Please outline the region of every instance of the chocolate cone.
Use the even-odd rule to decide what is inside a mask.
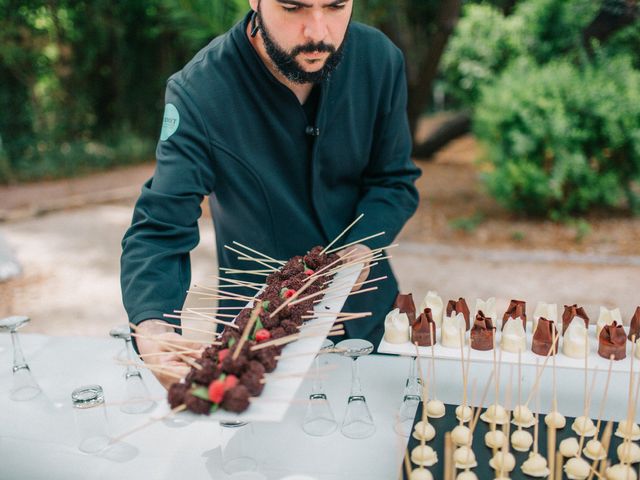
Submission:
[[[554,335],[557,335],[557,330],[555,323],[540,316],[536,330],[534,333],[532,343],[532,351],[539,355],[546,356],[551,348],[553,344]],[[551,354],[553,355],[557,354],[559,341],[557,339]]]
[[[570,306],[566,305],[564,307],[564,311],[562,317],[562,323],[563,327],[562,332],[563,336],[570,324],[572,320],[576,316],[583,319],[586,328],[588,329],[589,325],[589,318],[583,308],[584,307],[579,307],[575,304]]]
[[[598,349],[598,353],[601,357],[609,359],[612,354],[615,360],[621,360],[626,358],[626,335],[623,326],[618,324],[615,320],[611,325],[605,325],[600,333]]]
[[[407,316],[411,325],[415,324],[416,318],[416,309],[414,301],[411,293],[405,294],[398,293],[395,303],[393,308],[398,308],[400,311],[400,313],[405,313]]]
[[[512,299],[508,308],[503,316],[503,320],[502,324],[501,331],[503,330],[506,323],[509,318],[521,318],[523,326],[526,332],[526,302],[521,300],[514,300]]]
[[[465,320],[466,328],[467,332],[470,328],[470,311],[466,302],[465,298],[459,297],[458,301],[450,300],[448,302],[446,310],[446,315],[450,317],[458,313],[462,313]]]
[[[630,322],[628,338],[631,341],[637,340],[640,339],[640,305],[636,309],[634,314]]]
[[[491,318],[485,317],[482,311],[479,311],[477,315],[470,333],[471,343],[471,348],[477,350],[489,350],[493,349],[494,343],[494,326]]]
[[[432,317],[432,313],[430,308],[426,308],[420,315],[412,327],[412,343],[416,343],[420,346],[430,346],[434,344],[436,339],[436,325]]]

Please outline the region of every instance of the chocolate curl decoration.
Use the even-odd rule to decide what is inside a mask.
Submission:
[[[476,316],[470,335],[471,341],[471,348],[475,350],[482,350],[484,351],[493,349],[494,343],[494,326],[491,318],[485,317],[482,311],[480,310]]]
[[[470,311],[465,299],[461,297],[457,301],[453,300],[449,300],[447,306],[446,311],[446,315],[449,317],[459,313],[462,313],[465,320],[466,328],[467,332],[470,328]]]
[[[516,300],[512,299],[508,308],[503,316],[503,320],[502,324],[501,331],[503,330],[506,323],[509,318],[518,319],[516,318],[521,318],[523,326],[526,332],[526,302],[521,300]]]
[[[636,309],[634,314],[630,322],[630,325],[628,337],[629,341],[634,341],[634,336],[636,340],[640,339],[640,305]]]
[[[566,305],[564,307],[564,311],[562,317],[562,323],[563,327],[562,334],[564,335],[565,331],[569,326],[574,317],[578,317],[583,319],[586,328],[588,329],[590,320],[585,311],[583,307],[579,307],[575,304],[570,306]]]
[[[412,343],[416,343],[420,346],[430,346],[434,344],[436,339],[435,340],[436,325],[432,317],[432,313],[430,308],[426,308],[419,316],[417,320],[412,327]],[[431,336],[433,331],[433,337]]]
[[[414,301],[411,293],[407,294],[398,293],[393,308],[398,308],[400,311],[400,313],[405,313],[409,320],[411,326],[416,322],[416,309]]]
[[[547,356],[554,342],[553,341],[555,335],[557,335],[557,330],[555,323],[543,317],[540,317],[536,330],[534,333],[532,343],[532,351],[538,355]],[[558,340],[556,342],[551,355],[557,354],[558,350]]]
[[[601,357],[609,359],[612,354],[615,360],[621,360],[626,358],[626,335],[623,326],[618,324],[615,320],[611,325],[605,325],[601,331],[599,339],[598,353]]]

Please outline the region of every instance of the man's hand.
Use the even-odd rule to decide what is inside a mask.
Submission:
[[[370,253],[372,251],[365,245],[361,244],[357,244],[336,252],[336,254],[341,257],[345,256],[347,253],[351,252],[349,256],[343,261],[346,263],[362,257]],[[370,272],[370,260],[368,259],[363,261],[364,265],[354,287],[352,288],[352,292],[358,291],[361,287],[361,285],[356,285],[366,280]]]
[[[186,342],[182,336],[174,332],[172,326],[168,323],[156,320],[147,320],[139,324],[137,328],[137,333],[149,337],[153,336],[155,339],[137,337],[136,341],[141,357],[146,363],[157,366],[167,367],[167,371],[179,375],[184,376],[190,371],[190,366],[177,354],[164,354],[156,355],[154,354],[165,352],[170,352],[174,350],[182,350],[193,349],[199,351],[180,354],[196,359],[200,357],[200,351],[203,346],[197,343]],[[151,370],[161,384],[167,389],[173,384],[177,382],[177,379],[158,370]],[[173,346],[161,342],[171,342]],[[147,356],[149,353],[154,355]]]

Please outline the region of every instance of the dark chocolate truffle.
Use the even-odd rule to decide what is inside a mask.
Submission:
[[[554,335],[558,335],[557,329],[554,322],[546,319],[544,317],[540,317],[535,331],[533,336],[532,345],[532,351],[539,355],[546,356],[549,352],[553,344],[554,350],[550,353],[553,355],[557,354],[559,341],[557,338],[554,346],[553,343]]]
[[[172,409],[177,407],[183,404],[185,400],[185,394],[190,388],[188,384],[182,383],[175,383],[170,386],[168,393],[168,403]]]
[[[526,302],[521,300],[516,300],[512,299],[509,306],[505,312],[503,316],[503,320],[501,330],[503,330],[506,323],[508,319],[512,318],[514,319],[521,318],[523,327],[526,332]]]
[[[410,325],[414,324],[416,320],[416,309],[414,301],[411,293],[407,294],[398,293],[394,304],[394,308],[398,308],[401,313],[405,313],[409,320]]]
[[[212,402],[203,399],[195,396],[190,393],[191,392],[186,392],[184,402],[188,410],[195,413],[202,414],[209,414],[212,404]]]
[[[436,340],[436,325],[432,317],[432,313],[430,308],[425,308],[416,321],[412,326],[411,340],[414,344],[416,343],[420,346],[430,346],[434,344]]]
[[[462,313],[465,320],[466,330],[467,332],[470,328],[470,311],[466,302],[464,298],[460,297],[457,301],[453,300],[449,300],[446,309],[446,315],[449,317],[453,316],[459,313]]]
[[[565,305],[562,317],[562,334],[564,335],[565,331],[569,326],[574,317],[578,317],[583,319],[586,328],[588,329],[589,325],[589,318],[585,312],[583,307],[578,307],[576,303],[573,305]]]
[[[598,349],[598,354],[602,357],[609,359],[612,354],[615,360],[621,360],[626,358],[626,335],[623,326],[614,321],[609,325],[605,325],[602,329],[600,333]]]
[[[482,350],[484,351],[493,349],[494,345],[494,326],[491,318],[485,317],[482,311],[479,311],[476,316],[473,327],[472,326],[470,334],[471,342],[471,348],[475,350]]]
[[[247,409],[250,403],[249,398],[250,394],[246,386],[239,384],[225,392],[221,405],[223,409],[233,412],[240,413]]]

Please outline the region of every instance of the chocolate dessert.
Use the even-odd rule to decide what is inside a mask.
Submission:
[[[630,322],[629,331],[628,337],[629,341],[634,341],[640,339],[640,305],[636,309],[634,314]]]
[[[464,317],[466,326],[466,331],[470,330],[470,311],[465,299],[461,297],[456,301],[454,300],[449,300],[446,309],[446,316],[450,317],[455,314],[462,313]]]
[[[479,311],[476,316],[473,326],[470,333],[471,343],[471,348],[475,350],[480,350],[484,351],[493,349],[494,345],[494,327],[492,319],[484,315],[482,311]]]
[[[611,325],[605,325],[600,333],[598,348],[598,353],[602,358],[608,358],[613,355],[614,360],[621,360],[626,358],[626,344],[627,338],[623,326],[614,321]]]
[[[430,346],[434,344],[436,340],[436,325],[432,317],[432,313],[430,308],[426,308],[419,316],[415,323],[411,326],[411,342],[415,344],[416,343],[420,346]]]
[[[249,399],[250,395],[249,391],[246,386],[240,384],[225,392],[221,407],[229,411],[239,413],[247,409],[250,403]]]
[[[413,325],[416,321],[416,309],[414,301],[411,293],[407,294],[398,293],[393,308],[398,308],[401,313],[405,313],[409,320],[410,325]]]
[[[506,323],[509,318],[518,319],[516,318],[521,318],[523,327],[526,332],[526,302],[521,300],[516,300],[512,299],[509,306],[505,312],[503,316],[503,320],[502,324],[501,331],[503,330]]]
[[[532,345],[532,351],[539,355],[546,356],[552,347],[554,347],[551,355],[557,354],[559,341],[557,338],[554,346],[554,336],[558,335],[558,332],[554,322],[540,316],[540,318],[533,336]]]
[[[564,311],[562,317],[562,326],[563,324],[562,333],[563,335],[574,317],[582,318],[587,329],[589,325],[589,318],[585,312],[583,307],[579,307],[575,304],[570,306],[566,305],[564,307]]]

